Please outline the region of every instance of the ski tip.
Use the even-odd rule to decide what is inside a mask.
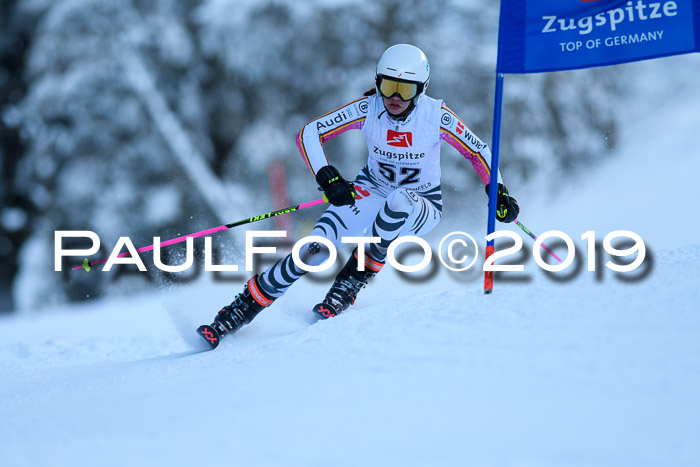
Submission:
[[[221,337],[216,329],[208,325],[201,325],[197,330],[197,332],[204,341],[209,345],[211,349],[215,349],[219,345]]]
[[[339,313],[334,307],[328,304],[324,303],[320,303],[313,307],[313,311],[316,316],[322,319],[325,319],[337,316]]]

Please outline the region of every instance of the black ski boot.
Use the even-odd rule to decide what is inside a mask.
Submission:
[[[322,302],[314,306],[313,310],[317,315],[323,319],[336,316],[354,304],[357,295],[361,289],[367,285],[368,280],[376,275],[384,264],[376,261],[365,255],[365,271],[358,271],[358,263],[357,252],[355,251],[339,274],[337,276],[333,285]]]
[[[200,326],[197,331],[204,340],[213,348],[217,347],[221,337],[229,333],[233,333],[249,322],[253,320],[262,309],[270,305],[275,300],[265,295],[262,291],[257,283],[257,275],[250,279],[244,288],[244,291],[237,296],[230,305],[224,306],[218,313],[210,326]]]

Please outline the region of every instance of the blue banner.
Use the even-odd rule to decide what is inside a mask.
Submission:
[[[666,56],[700,51],[700,0],[501,0],[497,73],[531,73],[602,66]]]

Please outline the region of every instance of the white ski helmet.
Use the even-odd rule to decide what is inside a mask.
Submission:
[[[398,44],[389,48],[383,53],[378,62],[376,72],[376,81],[377,93],[386,97],[391,97],[391,95],[387,96],[381,89],[382,79],[387,78],[400,82],[416,84],[415,92],[415,96],[408,97],[398,89],[396,89],[402,99],[407,100],[412,99],[414,104],[417,104],[418,100],[426,91],[429,83],[430,75],[430,67],[426,56],[420,48],[407,44]]]

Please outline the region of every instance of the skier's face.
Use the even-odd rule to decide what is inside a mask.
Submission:
[[[394,95],[394,96],[390,98],[382,97],[384,105],[389,114],[396,116],[401,114],[410,106],[410,101],[403,101],[398,95]]]

